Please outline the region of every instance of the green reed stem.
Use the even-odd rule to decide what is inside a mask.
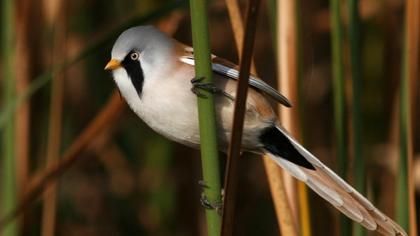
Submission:
[[[408,231],[409,227],[409,216],[410,212],[409,205],[409,171],[408,167],[409,155],[409,138],[410,116],[410,103],[408,67],[408,60],[407,39],[405,39],[405,43],[403,48],[402,63],[402,70],[401,75],[399,103],[400,103],[399,116],[399,130],[400,152],[400,156],[397,177],[397,190],[396,207],[397,221],[401,226],[403,228]],[[404,31],[408,31],[406,27]]]
[[[348,0],[349,28],[350,57],[352,82],[352,116],[353,144],[354,164],[353,175],[355,188],[361,193],[364,194],[365,190],[365,164],[362,151],[362,137],[361,133],[362,129],[361,102],[361,85],[362,81],[361,74],[361,50],[360,43],[361,45],[360,30],[360,19],[358,9],[359,0]],[[366,233],[360,224],[354,224],[354,236],[362,236]]]
[[[346,170],[347,168],[346,163],[347,159],[346,140],[345,105],[344,82],[342,51],[342,40],[343,30],[341,22],[340,9],[340,0],[330,0],[331,22],[331,32],[332,54],[333,80],[334,104],[334,117],[335,135],[337,147],[337,153],[339,172],[341,176],[346,177]],[[340,217],[340,228],[342,236],[351,235],[351,221],[342,214]]]
[[[14,119],[9,119],[5,124],[5,128],[2,137],[3,146],[0,166],[1,170],[0,175],[1,185],[0,200],[1,198],[0,215],[3,216],[11,210],[15,208],[17,204],[17,182],[15,172],[15,139],[14,135],[15,125]],[[3,65],[3,106],[14,99],[16,91],[14,69],[14,0],[4,0],[2,3],[2,27],[1,50]],[[10,223],[4,230],[2,235],[7,236],[18,236],[18,225],[16,221]],[[14,112],[10,117],[14,118]]]
[[[215,117],[214,102],[212,94],[206,91],[199,91],[206,97],[198,97],[198,106],[200,130],[201,150],[203,177],[206,187],[204,190],[204,194],[208,201],[215,204],[221,203],[221,195],[219,161],[218,157],[216,123]],[[192,34],[194,50],[196,78],[204,78],[203,83],[209,83],[213,82],[210,58],[210,48],[207,15],[207,0],[190,0],[190,6],[192,30]],[[221,231],[221,217],[214,209],[206,209],[207,226],[208,236],[219,236]]]

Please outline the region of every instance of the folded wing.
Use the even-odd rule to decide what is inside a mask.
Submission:
[[[262,80],[252,75],[251,75],[249,79],[249,85],[256,89],[261,91],[268,95],[275,100],[283,105],[287,107],[291,107],[291,104],[289,100],[275,89],[270,86]],[[212,54],[212,68],[214,72],[225,76],[230,79],[238,80],[239,76],[239,72],[236,65],[228,61],[218,57]],[[182,62],[190,65],[194,65],[194,61],[193,50],[192,48],[187,46],[183,46],[183,51],[182,56],[178,59]]]

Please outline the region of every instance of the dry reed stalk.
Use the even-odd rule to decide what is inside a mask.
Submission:
[[[242,58],[242,48],[244,36],[244,27],[242,18],[239,5],[237,1],[239,0],[225,0],[227,8],[234,37],[238,55],[238,58]],[[251,64],[251,73],[253,74],[257,74],[257,72],[254,61],[252,59]]]
[[[284,184],[283,175],[283,170],[273,161],[268,157],[264,156],[264,162],[265,170],[267,175],[273,201],[274,201],[274,205],[278,223],[280,228],[281,235],[293,236],[297,236],[298,234],[296,222],[292,214],[289,203],[287,200],[287,195]]]
[[[277,66],[278,90],[291,100],[291,101],[297,101],[297,68],[297,44],[296,5],[296,1],[279,1],[277,5],[277,38],[278,42],[277,53]],[[298,119],[297,108],[298,104],[294,102],[294,108],[290,109],[280,105],[278,107],[281,124],[294,136],[299,139],[299,132],[297,123]],[[297,182],[290,174],[283,172],[283,176],[289,201],[295,222],[299,222],[299,210]]]
[[[411,236],[417,235],[416,207],[415,198],[415,191],[413,171],[413,131],[412,132],[415,110],[415,100],[416,96],[419,74],[418,72],[419,68],[419,43],[420,19],[419,15],[420,9],[420,0],[407,0],[406,3],[406,39],[407,66],[407,74],[409,86],[409,91],[408,99],[410,112],[413,117],[406,117],[409,119],[407,132],[408,150],[407,164],[408,172],[408,184],[409,218],[409,232]]]
[[[302,140],[301,133],[299,126],[300,122],[299,112],[301,108],[299,102],[299,73],[299,34],[299,20],[297,15],[299,10],[298,1],[280,1],[277,5],[277,39],[279,43],[277,47],[278,78],[279,80],[278,84],[279,90],[283,92],[285,96],[294,101],[294,105],[293,109],[289,109],[283,106],[279,106],[279,112],[282,125],[294,135],[298,140]],[[311,227],[309,205],[307,186],[304,183],[297,181],[288,174],[285,177],[286,188],[289,195],[289,200],[295,209],[293,210],[295,219],[299,226],[301,235],[306,236],[311,236]]]
[[[252,63],[253,52],[259,7],[260,7],[260,0],[253,0],[249,2],[246,19],[246,26],[244,38],[241,51],[239,75],[238,85],[236,91],[234,114],[232,122],[232,133],[229,146],[224,185],[224,199],[222,225],[222,236],[229,236],[234,234],[234,223],[237,183],[239,160],[241,153],[241,145],[245,112],[246,110],[246,101],[247,97],[251,63]]]
[[[292,236],[297,234],[296,226],[291,216],[291,212],[290,207],[288,201],[284,200],[288,198],[284,189],[283,178],[282,170],[278,167],[276,163],[267,157],[263,157],[264,166],[265,168],[276,213],[279,229],[282,235],[288,235]],[[239,58],[241,58],[241,46],[243,42],[244,30],[243,23],[237,0],[226,0],[226,3],[230,18],[230,20],[233,31]],[[253,60],[252,62],[251,69],[252,74],[256,74],[256,70]]]
[[[26,89],[29,83],[30,57],[29,39],[30,29],[31,29],[28,24],[28,18],[30,7],[30,0],[21,0],[17,10],[16,23],[16,51],[19,52],[19,56],[15,58],[16,72],[16,91],[18,96]],[[30,105],[29,101],[25,101],[16,112],[16,119],[15,142],[19,144],[19,148],[16,149],[16,173],[18,192],[19,198],[20,198],[25,188],[28,181],[28,170],[30,143]]]
[[[61,142],[61,131],[62,121],[64,81],[65,77],[64,72],[53,74],[51,93],[50,112],[49,118],[48,139],[47,149],[46,166],[49,166],[59,161]],[[54,33],[52,47],[52,56],[51,61],[54,62],[66,55],[66,4],[62,1],[46,2],[46,13],[48,21],[48,25],[52,26]],[[55,235],[56,210],[57,198],[57,183],[52,183],[45,191],[43,195],[43,208],[41,226],[41,236],[51,236]]]

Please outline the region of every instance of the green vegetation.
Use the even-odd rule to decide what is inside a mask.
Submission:
[[[200,91],[207,97],[198,97],[198,108],[200,128],[201,155],[202,163],[203,179],[206,186],[204,189],[204,195],[211,204],[221,204],[220,172],[219,167],[217,138],[216,125],[213,95],[207,91]],[[191,13],[192,33],[196,73],[196,78],[204,78],[203,83],[212,83],[213,79],[212,70],[210,60],[210,48],[208,27],[207,4],[207,0],[190,0]],[[221,218],[218,212],[213,209],[207,209],[206,212],[208,232],[208,236],[216,236],[220,235],[221,225]]]

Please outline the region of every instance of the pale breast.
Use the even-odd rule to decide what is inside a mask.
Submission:
[[[125,88],[124,83],[117,83],[123,95],[134,112],[149,125],[152,129],[166,137],[182,144],[197,148],[200,142],[199,135],[197,103],[197,99],[195,94],[191,92],[192,85],[190,81],[194,76],[194,67],[187,65],[180,67],[167,78],[158,73],[145,79],[141,97],[137,99],[133,99],[129,94],[135,92]],[[275,119],[274,113],[264,97],[253,89],[249,89],[245,118],[243,138],[243,143],[244,149],[251,150],[258,148],[259,138],[261,130],[268,126],[274,125]],[[231,134],[231,126],[233,115],[234,101],[223,95],[215,94],[215,106],[220,147],[223,151],[227,148],[227,144]],[[228,79],[215,75],[215,85],[235,97],[236,87],[236,81]]]
[[[194,73],[186,68],[181,68],[169,76],[171,77],[164,77],[158,74],[150,77],[145,81],[138,114],[150,127],[159,133],[170,139],[192,147],[198,147],[199,143],[198,118],[196,95],[190,91],[191,87],[190,79],[185,79],[185,75],[192,78]]]

